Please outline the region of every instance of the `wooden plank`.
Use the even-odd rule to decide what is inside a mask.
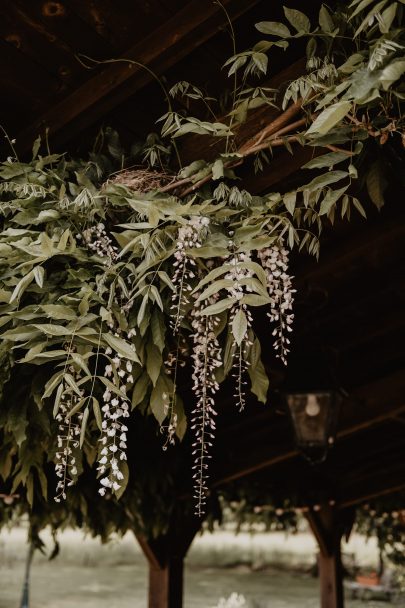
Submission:
[[[48,128],[51,136],[69,125],[64,137],[65,141],[76,132],[74,122],[81,115],[80,130],[84,127],[83,120],[87,126],[148,82],[152,77],[141,68],[127,63],[111,63],[61,102],[55,105],[18,137],[20,153],[26,151],[39,133]],[[216,4],[199,0],[191,0],[186,6],[152,33],[129,49],[124,55],[125,59],[134,60],[148,66],[156,66],[158,70],[166,69],[214,35],[225,20],[225,16],[221,8]],[[231,13],[240,13],[249,9],[257,0],[224,0],[224,4]],[[125,82],[130,85],[129,89],[121,89]],[[84,117],[85,111],[89,113]]]
[[[109,43],[113,47],[115,52],[122,53],[136,40],[144,37],[171,16],[171,11],[164,7],[156,0],[149,0],[145,2],[137,2],[125,0],[121,0],[117,11],[117,4],[112,0],[74,0],[69,0],[69,5],[78,16]]]

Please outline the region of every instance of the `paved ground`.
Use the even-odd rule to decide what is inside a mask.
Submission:
[[[186,574],[185,608],[213,608],[221,596],[228,596],[234,591],[244,594],[249,601],[249,608],[316,608],[318,604],[318,581],[306,575],[285,573],[271,567],[258,571],[252,571],[251,567],[243,564],[235,567],[210,567],[207,563],[231,564],[237,555],[247,562],[254,557],[257,566],[268,562],[270,554],[279,562],[282,558],[299,563],[311,563],[314,553],[312,539],[306,536],[294,540],[291,554],[283,536],[269,538],[263,534],[254,539],[248,535],[235,538],[227,533],[215,537],[207,536],[196,543],[190,556]],[[128,535],[123,541],[104,546],[91,539],[84,540],[80,534],[69,532],[62,536],[62,553],[54,562],[48,562],[44,557],[36,556],[32,570],[31,597],[31,608],[144,608],[146,604],[146,586],[147,574],[145,562],[132,538]],[[25,552],[25,530],[17,530],[10,534],[3,533],[0,537],[0,608],[18,608],[23,575]],[[348,602],[348,608],[388,607],[390,604],[355,602]],[[370,546],[364,555],[370,559],[375,557],[374,547]]]

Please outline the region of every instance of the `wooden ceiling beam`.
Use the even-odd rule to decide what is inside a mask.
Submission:
[[[405,465],[402,458],[397,458],[395,462],[391,462],[389,466],[385,466],[372,470],[367,477],[365,476],[360,480],[356,480],[349,485],[342,485],[339,492],[340,496],[338,503],[339,508],[344,508],[365,502],[381,496],[395,493],[405,489]]]
[[[27,129],[17,136],[17,149],[22,154],[28,151],[36,137],[47,129],[51,140],[58,133],[57,141],[59,145],[72,138],[81,130],[95,121],[152,80],[152,76],[142,67],[123,61],[107,65],[99,72],[62,101],[53,106]],[[191,0],[188,4],[149,35],[122,54],[123,59],[134,61],[146,66],[151,66],[160,73],[171,66],[217,33],[226,22],[227,18],[222,8],[216,3]],[[258,0],[223,0],[223,4],[233,18],[250,9]]]
[[[241,437],[232,434],[232,429],[228,428],[226,440],[218,447],[216,460],[221,463],[213,477],[212,487],[220,486],[224,484],[275,466],[295,458],[301,453],[296,449],[285,449],[285,437],[280,437],[280,429],[273,421],[267,425],[262,418],[260,426],[262,430],[248,437],[246,441]],[[403,396],[405,392],[405,375],[402,370],[390,376],[376,381],[354,391],[345,404],[341,415],[340,428],[337,434],[337,441],[341,441],[380,424],[389,418],[397,416],[405,411]]]
[[[357,506],[380,497],[394,494],[405,491],[405,482],[399,483],[385,482],[381,487],[366,491],[354,497],[344,499],[336,505],[340,509],[345,509],[352,506]],[[402,474],[405,475],[405,469]],[[402,502],[403,505],[403,499]]]

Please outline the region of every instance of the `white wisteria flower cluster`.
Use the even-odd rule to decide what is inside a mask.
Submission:
[[[87,229],[82,232],[84,241],[90,250],[91,250],[99,256],[106,259],[106,264],[111,266],[114,261],[116,261],[118,253],[118,248],[113,243],[106,231],[104,223],[98,223],[98,224]]]
[[[290,341],[288,334],[292,331],[292,327],[294,316],[292,309],[294,299],[293,294],[297,291],[292,288],[292,277],[288,274],[289,264],[289,251],[283,246],[274,245],[257,252],[267,276],[267,281],[269,293],[271,301],[270,308],[268,315],[271,321],[277,324],[273,331],[274,341],[274,348],[276,352],[276,356],[286,365],[289,351]]]
[[[83,415],[80,411],[75,413],[75,408],[80,400],[80,397],[74,392],[65,379],[64,379],[61,385],[62,388],[56,420],[58,424],[57,446],[55,472],[58,479],[54,501],[59,502],[66,499],[66,486],[72,486],[76,481],[78,472],[75,451],[79,448],[79,444],[81,429],[81,423]],[[67,379],[75,374],[75,369],[71,366],[68,371]]]
[[[220,388],[215,376],[216,369],[222,365],[221,350],[215,332],[216,326],[219,322],[219,318],[215,316],[203,315],[203,307],[215,303],[215,298],[211,296],[208,300],[197,302],[192,310],[193,348],[192,354],[193,364],[193,389],[196,399],[196,404],[192,413],[191,428],[194,434],[193,453],[194,460],[193,469],[193,475],[196,506],[196,515],[201,516],[204,512],[207,493],[208,461],[211,457],[209,453],[214,437],[216,425],[215,420],[216,413],[214,395]],[[195,294],[196,300],[199,294]]]
[[[235,379],[235,391],[234,396],[237,401],[237,406],[240,412],[244,409],[246,401],[246,394],[245,387],[246,385],[245,376],[249,363],[247,359],[248,350],[252,343],[249,337],[249,331],[252,325],[252,315],[246,304],[241,302],[244,296],[252,291],[248,283],[253,275],[252,271],[240,264],[251,261],[251,256],[247,253],[236,253],[231,256],[228,263],[230,264],[231,268],[230,272],[225,275],[225,279],[232,281],[232,285],[226,289],[231,297],[236,299],[236,303],[232,306],[229,316],[229,322],[234,336],[240,336],[233,343],[233,376]],[[233,246],[233,242],[229,243]]]
[[[124,422],[130,415],[129,401],[127,395],[127,386],[133,384],[133,378],[132,374],[133,366],[132,362],[123,358],[109,347],[105,351],[106,356],[111,356],[110,362],[105,366],[104,377],[109,381],[103,395],[102,419],[102,432],[100,440],[101,446],[97,469],[101,477],[99,494],[105,496],[108,489],[117,492],[121,487],[124,476],[122,469],[122,463],[127,461],[127,437],[128,427]],[[127,335],[128,340],[133,337],[134,331],[130,330]],[[118,329],[114,336],[119,337]]]
[[[189,249],[202,247],[202,240],[209,224],[209,217],[192,216],[188,223],[179,228],[177,237],[176,250],[174,254],[175,260],[173,264],[175,270],[172,281],[176,289],[172,297],[172,324],[173,332],[177,333],[184,317],[187,306],[190,302],[189,296],[192,289],[191,283],[196,275],[195,271],[196,263],[186,251]]]

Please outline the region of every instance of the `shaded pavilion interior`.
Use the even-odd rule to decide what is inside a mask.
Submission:
[[[260,485],[266,492],[299,497],[320,546],[321,607],[330,608],[343,606],[340,564],[340,539],[353,523],[353,508],[367,501],[405,489],[405,421],[404,248],[405,225],[400,193],[393,188],[387,194],[387,205],[379,212],[363,197],[368,215],[367,222],[359,216],[324,231],[320,260],[298,255],[293,261],[294,286],[297,290],[292,353],[287,371],[272,356],[270,331],[263,355],[271,379],[268,405],[264,406],[251,399],[243,413],[236,414],[227,386],[220,392],[218,433],[211,482],[215,489],[244,478]],[[47,129],[51,151],[81,152],[89,148],[101,125],[115,127],[127,144],[157,129],[154,121],[166,110],[159,86],[144,69],[121,61],[88,69],[81,62],[126,58],[145,64],[171,84],[184,79],[219,93],[229,84],[221,67],[232,50],[223,9],[207,0],[63,0],[0,0],[0,52],[1,72],[0,122],[22,156],[29,154],[33,140]],[[317,384],[319,371],[326,361],[332,361],[335,377],[348,394],[343,404],[338,423],[336,443],[325,463],[313,468],[296,450],[288,417],[281,406],[281,394],[292,389]],[[175,521],[170,535],[155,542],[139,539],[150,564],[150,608],[177,608],[181,607],[182,561],[199,526],[195,521]],[[280,147],[264,171],[255,176],[251,165],[242,167],[243,186],[254,193],[289,190],[297,179],[297,170],[311,158],[311,149],[298,148],[293,156]],[[234,24],[239,51],[257,40],[256,21],[281,19],[282,5],[261,0],[222,0]],[[288,52],[276,51],[270,61],[270,86],[279,86],[302,73],[302,47]],[[253,110],[237,136],[244,143],[278,114],[273,108]],[[183,141],[181,153],[185,163],[214,154],[214,148],[198,136]],[[308,10],[316,12],[319,2],[313,2]],[[2,137],[2,156],[9,153]],[[297,0],[288,6],[299,7]]]

